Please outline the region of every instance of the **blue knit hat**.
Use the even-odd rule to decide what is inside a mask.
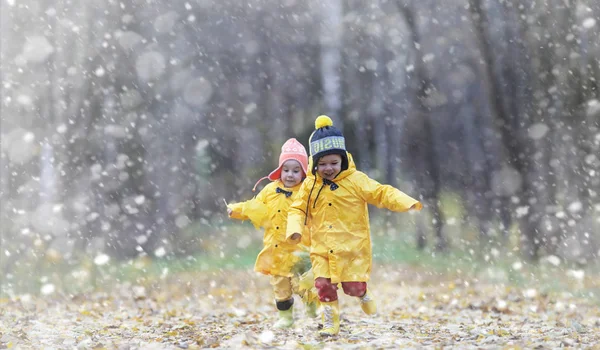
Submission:
[[[315,174],[318,161],[321,157],[331,154],[339,154],[342,158],[342,170],[348,169],[348,158],[345,143],[345,139],[342,133],[337,128],[333,126],[333,121],[328,116],[322,115],[315,120],[315,130],[311,135],[309,139],[310,155],[312,158],[313,167],[311,170],[313,174]]]

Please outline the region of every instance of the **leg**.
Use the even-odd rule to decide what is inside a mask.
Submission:
[[[315,279],[315,287],[317,290],[318,295],[321,302],[327,302],[338,301],[337,290],[338,289],[337,284],[332,284],[329,278],[319,277]]]
[[[359,298],[361,304],[361,308],[365,314],[370,315],[376,314],[377,310],[375,301],[370,294],[367,289],[367,282],[342,282],[342,286],[344,293],[350,296],[354,296]]]
[[[318,292],[319,298],[321,302],[322,308],[323,329],[318,333],[322,336],[330,336],[337,335],[339,332],[340,320],[338,299],[337,292],[337,284],[332,284],[330,278],[319,277],[315,279],[315,286]]]
[[[293,324],[293,306],[294,300],[292,294],[292,287],[291,278],[282,276],[271,276],[270,282],[273,287],[276,304],[279,316],[277,321],[274,325],[274,328],[282,329],[283,328],[290,328]]]
[[[308,270],[308,271],[299,276],[292,277],[292,285],[294,294],[298,295],[302,300],[305,306],[306,314],[309,318],[314,318],[318,316],[317,314],[318,298],[317,292],[314,286],[314,275],[312,270]]]
[[[367,283],[365,282],[341,282],[344,293],[350,296],[361,297],[366,293],[367,287]]]

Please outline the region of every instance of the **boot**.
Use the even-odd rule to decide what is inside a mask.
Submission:
[[[363,296],[359,297],[361,308],[365,314],[370,315],[374,315],[377,311],[377,309],[375,301],[372,297],[368,290],[367,290]]]
[[[306,314],[308,318],[313,318],[318,317],[317,310],[319,303],[318,295],[315,287],[314,286],[314,276],[311,269],[309,271],[299,276],[298,283],[298,291],[297,293],[301,298],[306,308]]]
[[[318,316],[317,311],[317,303],[315,302],[307,302],[309,303],[305,303],[307,317],[311,318],[315,318]]]
[[[276,329],[286,329],[292,327],[294,322],[293,315],[293,306],[286,310],[278,310],[278,319],[273,326]]]
[[[338,300],[330,302],[321,302],[322,309],[322,313],[323,329],[319,333],[320,336],[333,336],[339,333],[340,324],[340,320],[339,307]]]

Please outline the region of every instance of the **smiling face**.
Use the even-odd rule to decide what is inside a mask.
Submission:
[[[333,180],[341,171],[342,159],[341,155],[337,154],[330,154],[322,157],[318,160],[317,165],[317,171],[318,175],[325,179],[329,180]]]
[[[281,176],[280,178],[286,188],[294,187],[301,182],[304,175],[302,168],[299,162],[295,160],[288,160],[283,163],[282,167]]]

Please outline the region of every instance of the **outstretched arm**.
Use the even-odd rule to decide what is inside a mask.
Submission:
[[[355,183],[364,200],[368,203],[376,206],[380,208],[383,207],[396,212],[404,212],[412,209],[417,210],[422,210],[422,203],[390,185],[383,185],[376,181],[370,178],[365,174],[357,171]]]
[[[269,221],[269,216],[268,209],[265,203],[266,195],[268,187],[264,187],[255,198],[242,202],[228,205],[228,213],[231,218],[241,220],[250,220],[256,228],[263,227],[267,228]]]

